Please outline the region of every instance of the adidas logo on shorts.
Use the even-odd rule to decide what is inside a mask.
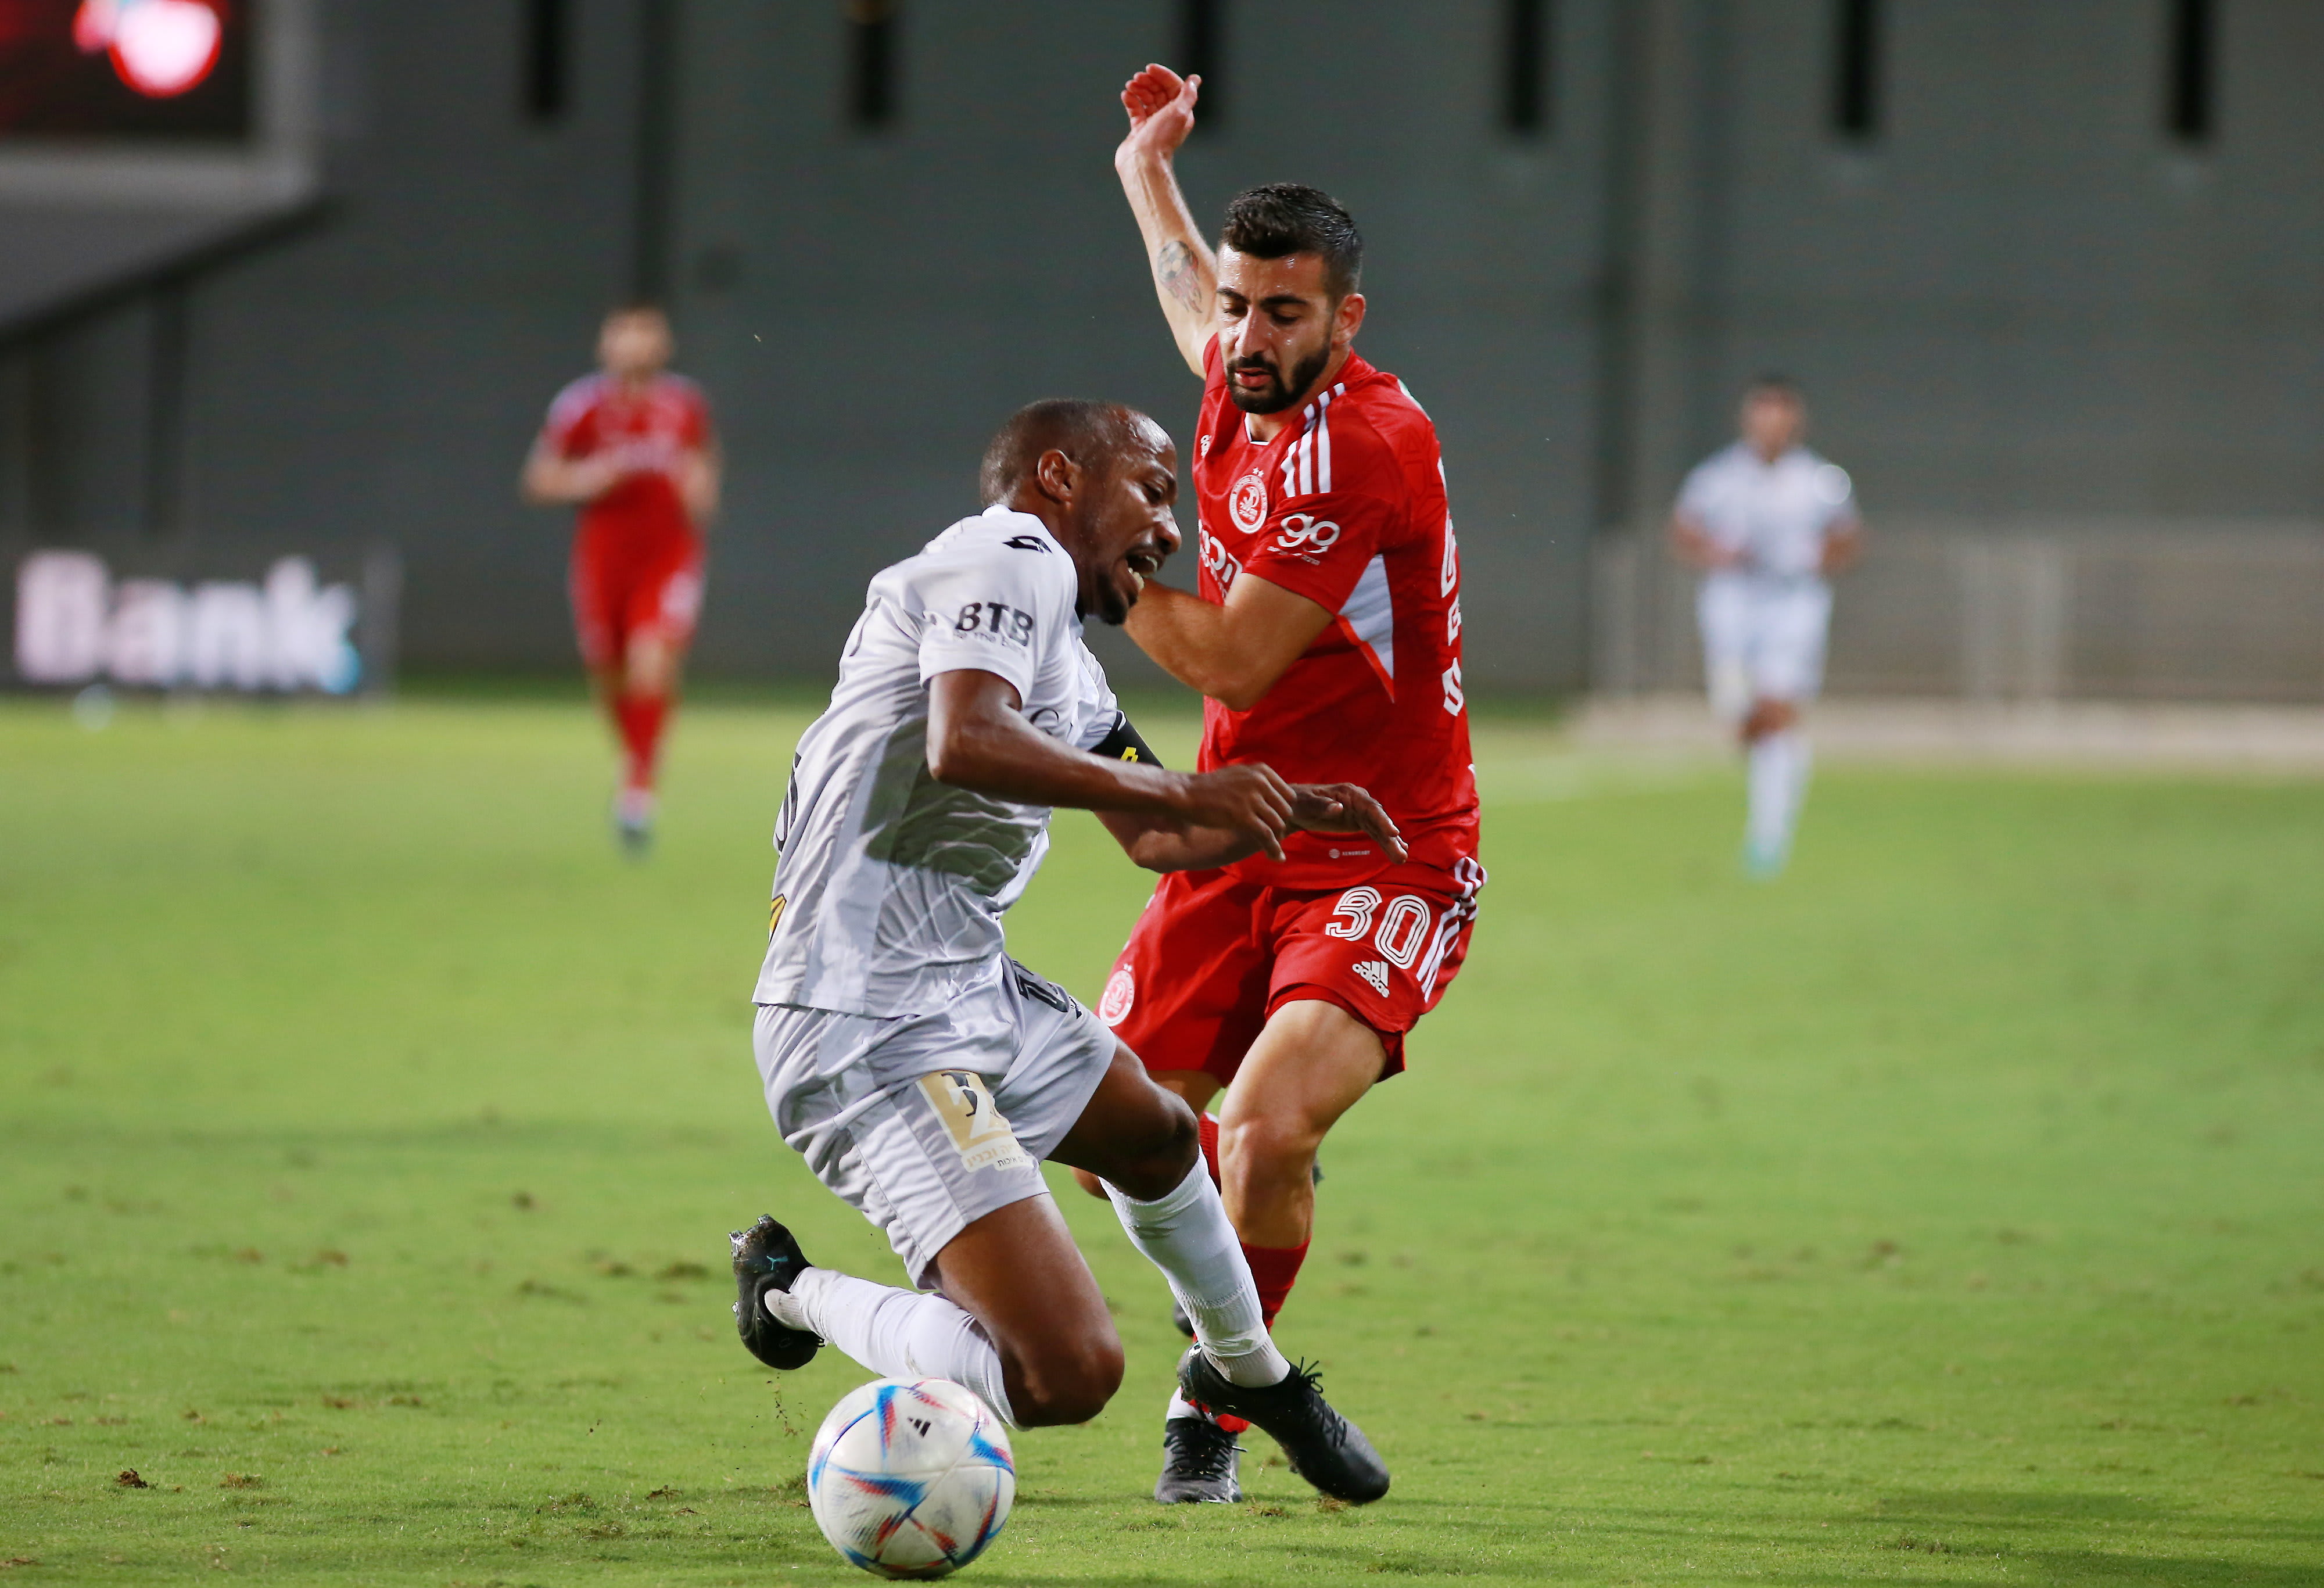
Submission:
[[[1388,996],[1389,970],[1384,962],[1375,960],[1358,964],[1353,968],[1355,973],[1365,980],[1382,997]]]

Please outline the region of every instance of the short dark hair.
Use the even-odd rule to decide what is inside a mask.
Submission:
[[[1748,383],[1742,392],[1746,400],[1765,395],[1781,397],[1795,404],[1803,404],[1804,395],[1797,382],[1784,374],[1769,372],[1761,374]]]
[[[991,439],[982,457],[979,479],[981,502],[989,506],[1007,500],[1048,450],[1056,449],[1086,466],[1093,466],[1102,455],[1125,453],[1135,443],[1138,414],[1120,404],[1090,399],[1047,399],[1030,403],[1018,411]]]
[[[1256,258],[1274,259],[1298,253],[1315,253],[1323,259],[1325,287],[1335,300],[1360,289],[1363,240],[1351,215],[1329,195],[1314,187],[1294,183],[1275,183],[1251,188],[1236,196],[1228,205],[1222,238],[1226,245]]]

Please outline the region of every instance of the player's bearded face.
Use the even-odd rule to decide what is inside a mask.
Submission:
[[[1314,254],[1298,254],[1275,259],[1258,259],[1228,246],[1220,253],[1218,286],[1225,319],[1220,346],[1230,399],[1240,410],[1255,414],[1275,414],[1294,406],[1314,384],[1333,356],[1333,337],[1341,302],[1325,289],[1322,260]]]
[[[1318,317],[1314,347],[1293,351],[1296,360],[1286,377],[1282,370],[1282,354],[1275,351],[1239,355],[1226,363],[1230,398],[1240,411],[1267,415],[1289,409],[1322,374],[1331,356],[1328,317]],[[1265,375],[1264,383],[1255,383],[1252,377]]]

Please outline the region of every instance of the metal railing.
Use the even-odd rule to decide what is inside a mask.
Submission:
[[[1826,687],[1832,694],[2022,701],[2079,699],[2324,702],[2324,524],[2043,524],[2013,527],[1874,522],[1863,561],[1839,583]],[[1702,672],[1693,609],[1696,576],[1674,563],[1658,535],[1629,533],[1601,540],[1592,557],[1591,686],[1600,695],[1636,695],[1700,688]]]

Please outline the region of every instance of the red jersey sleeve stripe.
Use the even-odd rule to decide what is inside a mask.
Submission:
[[[1358,648],[1393,700],[1395,696],[1394,626],[1393,597],[1384,556],[1374,554],[1338,615],[1341,627]]]
[[[1319,399],[1315,423],[1318,478],[1317,490],[1328,494],[1333,488],[1331,442],[1328,423],[1328,408],[1339,389],[1335,387],[1333,391],[1323,394]]]

